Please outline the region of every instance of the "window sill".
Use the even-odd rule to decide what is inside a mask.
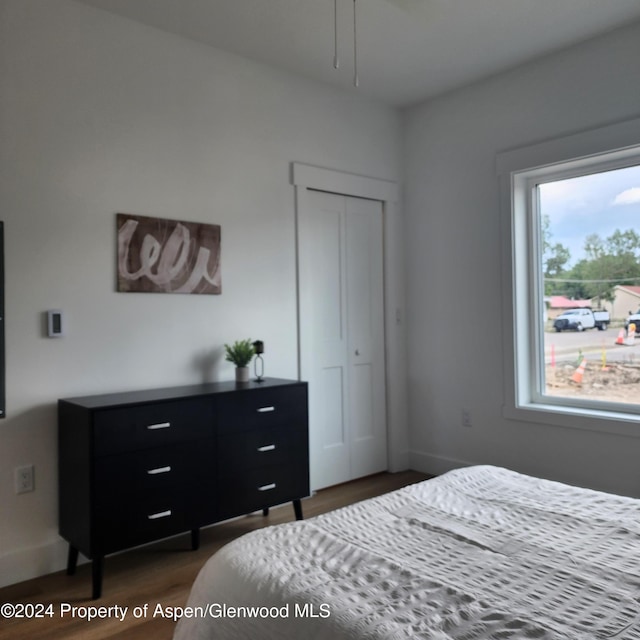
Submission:
[[[531,403],[517,406],[503,405],[503,418],[523,422],[541,424],[567,428],[578,429],[632,437],[640,437],[640,417],[635,414],[587,408],[538,403]]]

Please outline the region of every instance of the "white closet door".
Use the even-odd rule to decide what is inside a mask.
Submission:
[[[347,321],[349,416],[349,426],[351,450],[351,478],[361,477],[387,469],[387,440],[385,391],[384,332],[382,204],[378,201],[350,198],[345,198],[346,211],[347,309]]]
[[[317,489],[387,469],[387,446],[384,365],[382,208],[381,202],[312,191],[307,191],[299,212],[300,316],[301,375],[309,384],[311,487]]]

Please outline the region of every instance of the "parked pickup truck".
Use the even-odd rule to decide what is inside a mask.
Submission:
[[[553,325],[556,332],[560,332],[564,330],[572,330],[581,331],[595,327],[599,330],[605,330],[610,322],[609,312],[600,310],[594,310],[588,307],[573,309],[564,312],[555,319]]]
[[[628,328],[631,323],[635,324],[636,328],[636,335],[640,334],[640,308],[637,312],[628,316],[625,322],[625,331],[628,335]]]

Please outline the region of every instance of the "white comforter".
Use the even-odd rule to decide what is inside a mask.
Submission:
[[[211,558],[194,583],[185,617],[177,624],[176,640],[221,640],[404,639],[455,640],[501,639],[640,640],[640,501],[536,479],[496,467],[483,466],[457,470],[431,480],[312,519],[259,530],[230,543]]]

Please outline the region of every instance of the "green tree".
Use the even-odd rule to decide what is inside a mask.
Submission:
[[[640,256],[640,236],[635,230],[629,229],[623,232],[617,230],[607,239],[606,244],[608,252],[613,255],[620,256],[627,255],[636,259]]]
[[[581,260],[563,276],[567,278],[566,287],[567,295],[574,298],[593,299],[612,301],[614,297],[615,286],[623,284],[633,284],[640,281],[640,236],[634,230],[630,229],[625,231],[615,230],[612,235],[603,240],[598,234],[591,234],[586,237],[584,246],[586,258]]]
[[[543,266],[543,273],[545,280],[545,295],[551,295],[557,292],[558,286],[555,282],[549,281],[551,279],[559,279],[565,272],[565,268],[571,257],[569,249],[560,243],[556,243],[552,244],[552,238],[550,230],[550,220],[548,215],[542,215],[542,222]]]
[[[606,254],[605,244],[596,232],[585,237],[584,250],[588,261],[595,261],[597,260]]]
[[[566,280],[562,284],[562,292],[567,298],[574,299],[585,299],[589,297],[585,282],[587,278],[586,273],[590,262],[584,258],[575,264],[572,268],[563,275]]]

